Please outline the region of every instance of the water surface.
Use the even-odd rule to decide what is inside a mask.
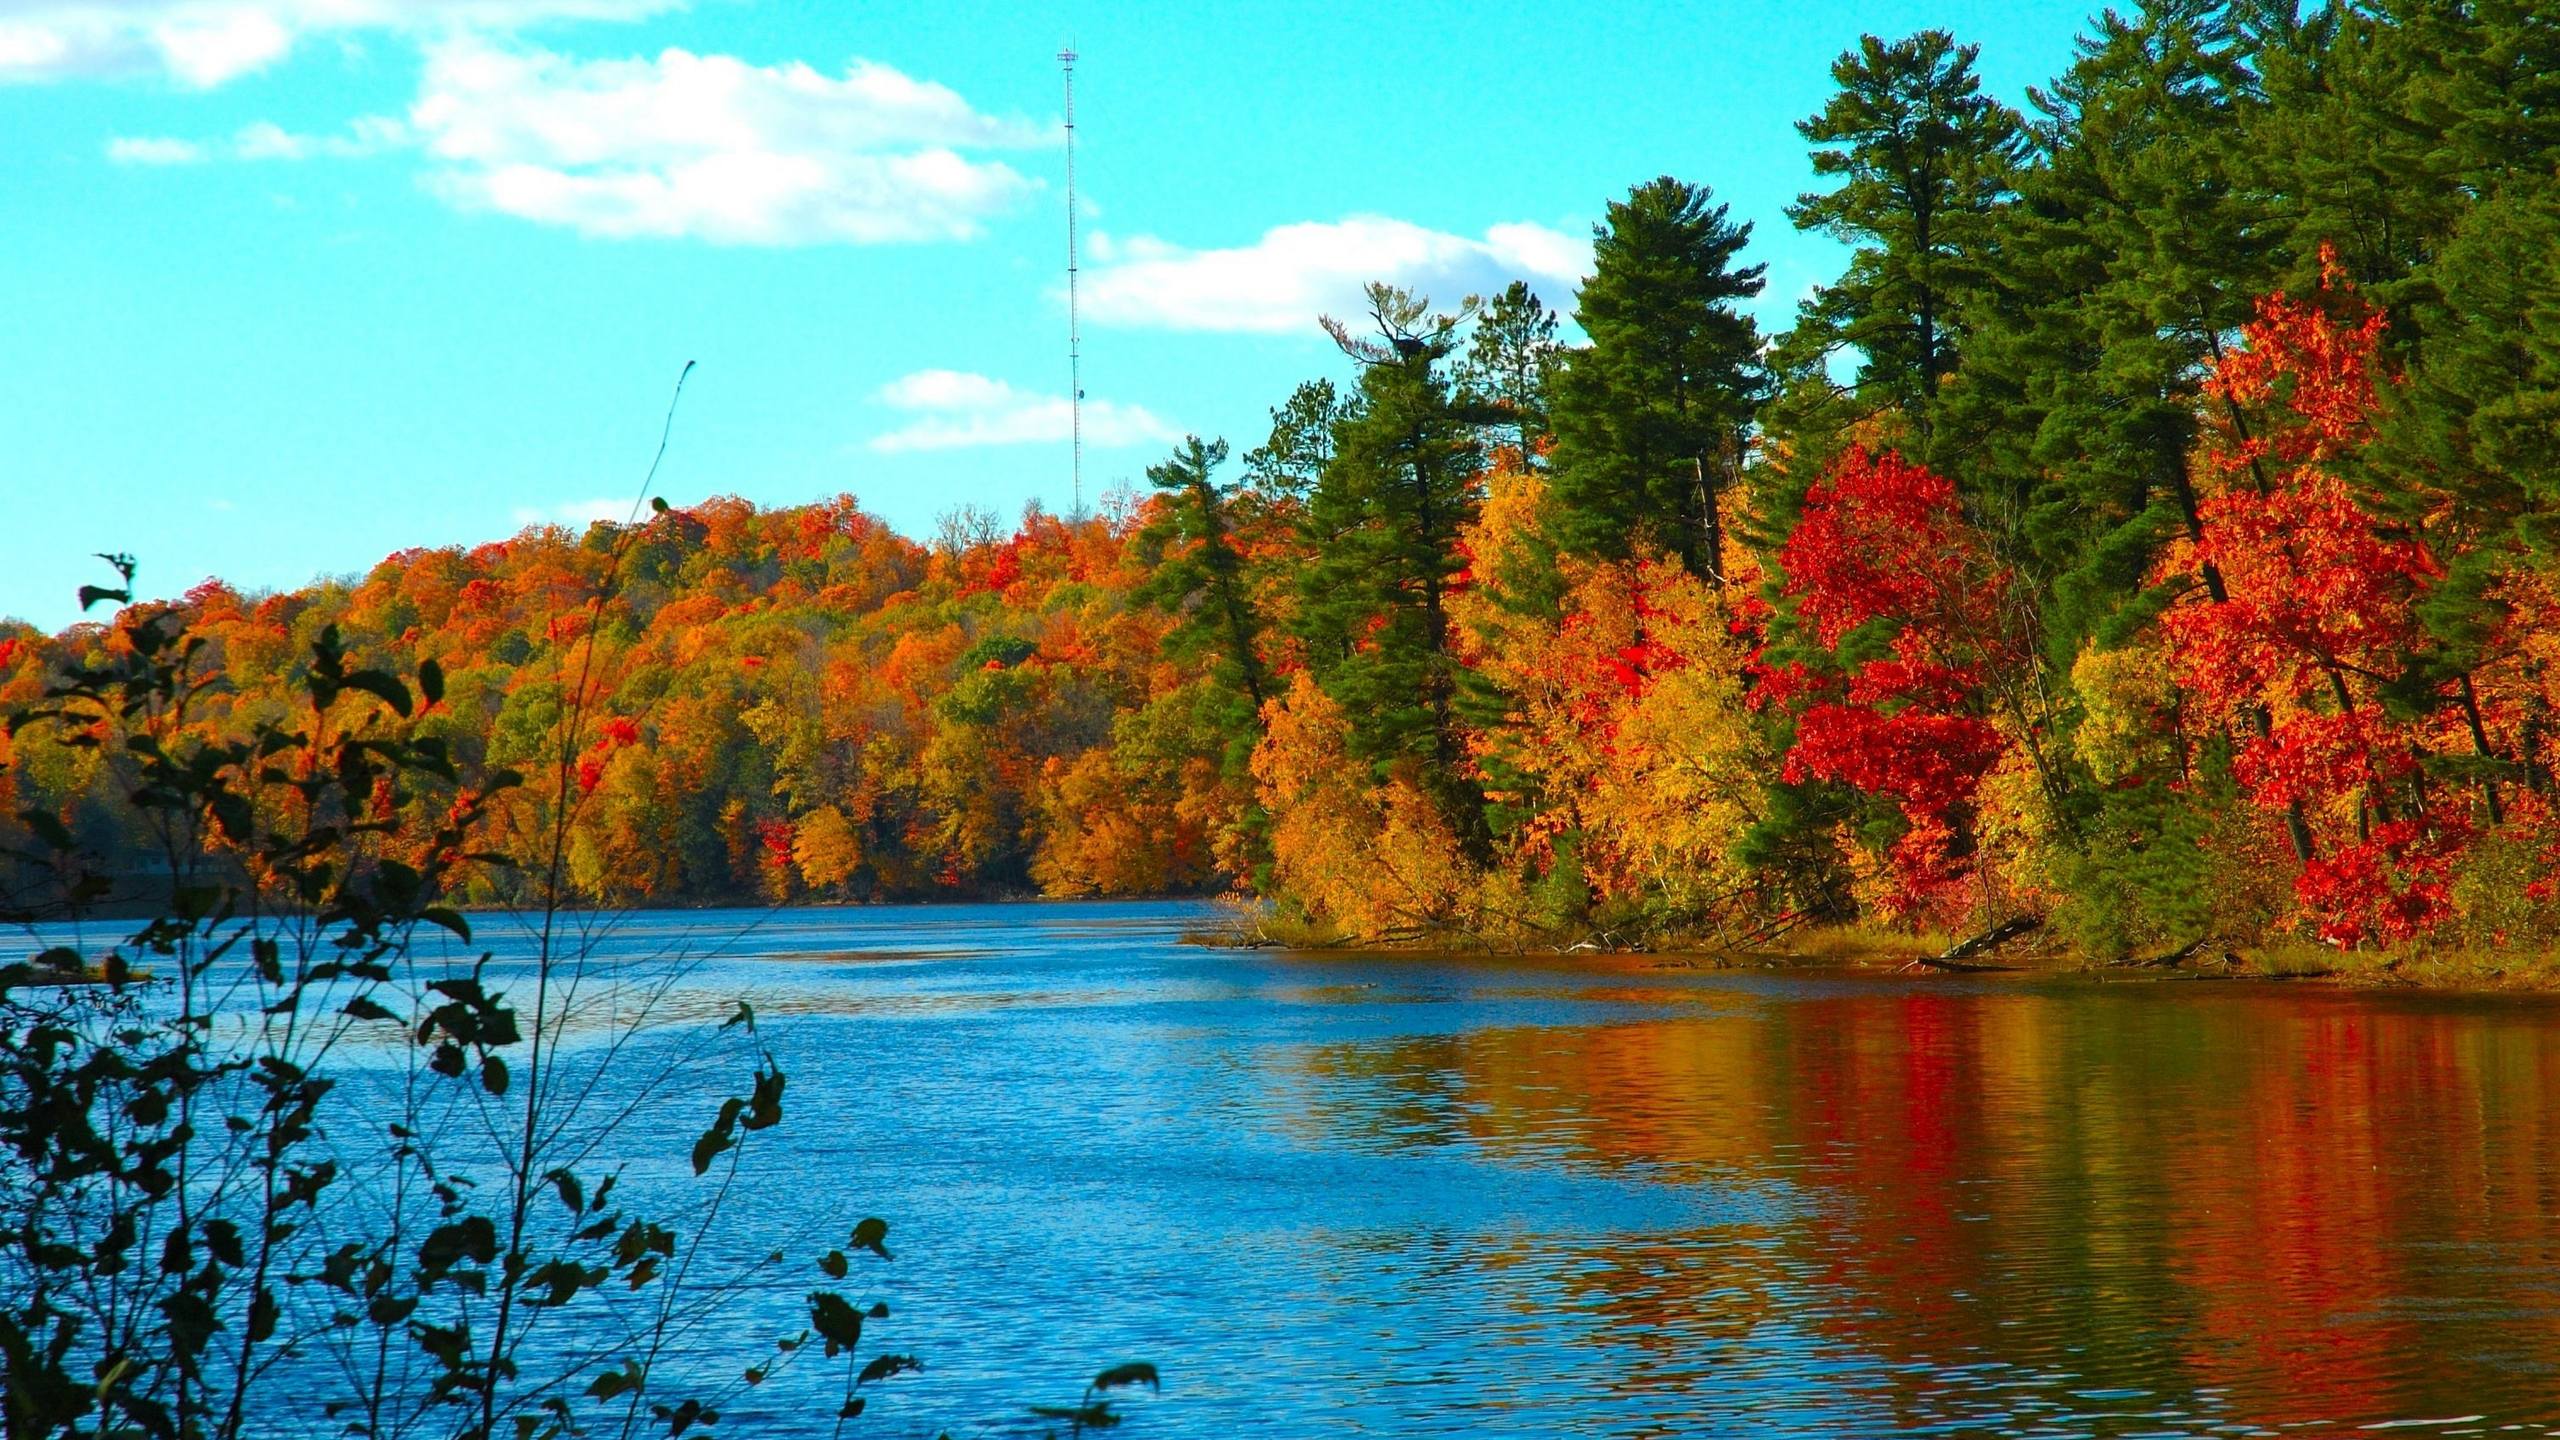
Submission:
[[[888,1216],[897,1260],[860,1276],[895,1305],[887,1340],[931,1367],[884,1390],[859,1434],[1004,1433],[1029,1401],[1065,1401],[1101,1365],[1143,1357],[1164,1368],[1165,1393],[1133,1403],[1130,1435],[2134,1436],[2556,1432],[2560,1402],[2560,1004],[2230,983],[2123,983],[1682,970],[1625,962],[1290,956],[1181,946],[1195,906],[1022,905],[623,916],[597,952],[605,961],[694,952],[676,1006],[708,1017],[749,996],[793,1084],[782,1146],[765,1148],[745,1221],[756,1234]],[[724,1334],[786,1327],[799,1290],[781,1286],[732,1301]],[[779,1397],[738,1407],[724,1433],[826,1433]],[[644,1109],[676,1133],[709,1102],[674,1085]]]

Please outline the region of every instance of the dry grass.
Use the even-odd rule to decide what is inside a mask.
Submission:
[[[2350,951],[2289,937],[2257,944],[2209,945],[2174,972],[2202,972],[2234,978],[2312,980],[2347,987],[2401,987],[2443,990],[2560,991],[2560,951],[2549,947],[2491,948],[2444,944]]]
[[[2289,966],[2300,972],[2322,967],[2338,982],[2357,985],[2402,986],[2455,990],[2560,991],[2560,952],[2546,946],[2517,949],[2495,949],[2454,945],[2410,946],[2388,950],[2345,952],[2297,943],[2281,947],[2265,947],[2248,955],[2253,967],[2269,973],[2288,973],[2279,967]]]
[[[1846,964],[1861,963],[1906,963],[1914,959],[1940,955],[1958,943],[1958,938],[1942,930],[1906,931],[1870,924],[1855,923],[1802,928],[1781,936],[1770,948],[1771,953],[1810,963]]]

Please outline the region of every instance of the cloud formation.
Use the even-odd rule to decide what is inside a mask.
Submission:
[[[270,122],[254,122],[224,141],[204,142],[172,137],[112,137],[104,148],[109,159],[116,164],[162,166],[199,163],[215,159],[251,161],[297,161],[315,158],[357,158],[407,146],[412,139],[405,124],[389,116],[363,116],[350,123],[342,133],[323,135],[292,133]]]
[[[1356,216],[1336,222],[1305,222],[1275,227],[1249,246],[1193,251],[1148,236],[1119,242],[1098,235],[1083,289],[1083,314],[1095,323],[1137,328],[1276,333],[1312,329],[1319,314],[1349,317],[1363,310],[1362,289],[1371,280],[1403,285],[1451,306],[1467,294],[1494,294],[1516,279],[1526,281],[1551,305],[1564,309],[1590,265],[1590,241],[1530,223],[1494,225],[1478,240],[1388,217]]]
[[[1065,396],[1024,393],[1003,381],[972,373],[937,369],[914,372],[883,387],[875,397],[880,403],[915,416],[903,426],[868,440],[868,448],[883,453],[1068,441],[1072,432],[1071,406]],[[1084,443],[1091,448],[1107,448],[1168,443],[1178,438],[1174,429],[1143,407],[1088,400],[1084,408]]]
[[[630,20],[671,8],[675,0],[0,0],[0,84],[151,75],[206,89],[267,67],[286,56],[304,37],[372,29],[431,34],[461,28],[502,31],[556,19]]]
[[[240,159],[297,161],[316,157],[358,158],[406,146],[412,139],[406,126],[396,118],[385,116],[362,116],[351,122],[343,133],[324,135],[291,133],[270,122],[256,122],[241,129],[233,138],[233,151]]]
[[[206,147],[200,143],[179,138],[142,136],[111,138],[104,149],[111,162],[121,165],[156,166],[173,166],[199,163],[211,157]]]
[[[799,62],[757,67],[735,57],[668,49],[653,59],[585,60],[458,39],[433,47],[409,124],[429,158],[428,187],[449,202],[606,237],[691,237],[736,244],[877,243],[971,238],[1034,187],[1009,165],[961,153],[1047,143],[1037,126],[983,115],[951,89],[863,60],[832,77]]]

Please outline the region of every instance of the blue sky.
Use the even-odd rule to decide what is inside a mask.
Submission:
[[[0,0],[0,271],[11,279],[0,341],[0,614],[62,625],[99,549],[135,552],[148,593],[176,593],[212,573],[257,589],[361,570],[404,545],[476,542],[630,503],[679,367],[697,360],[659,489],[679,505],[721,492],[781,505],[846,491],[912,534],[953,506],[1067,505],[1059,44],[1078,46],[1079,188],[1085,203],[1087,494],[1135,481],[1179,431],[1223,434],[1248,449],[1296,381],[1344,369],[1313,323],[1374,273],[1456,297],[1520,275],[1565,310],[1602,202],[1656,173],[1709,183],[1756,227],[1754,256],[1771,267],[1764,324],[1837,268],[1837,249],[1788,227],[1781,207],[1812,180],[1791,122],[1821,105],[1831,58],[1860,35],[1942,26],[1982,45],[1985,80],[2012,102],[2065,64],[2086,3],[1517,4],[823,5],[661,0]]]

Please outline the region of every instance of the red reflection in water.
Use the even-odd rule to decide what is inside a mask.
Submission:
[[[2318,992],[2125,986],[1942,990],[1880,985],[1870,992],[1700,1008],[1694,991],[1662,991],[1682,1009],[1634,1022],[1489,1030],[1335,1053],[1333,1076],[1386,1081],[1371,1114],[1402,1143],[1472,1142],[1492,1151],[1761,1187],[1796,1203],[1776,1227],[1636,1237],[1569,1269],[1566,1281],[1610,1319],[1603,1332],[1642,1357],[1612,1383],[1674,1394],[1759,1326],[1784,1323],[1851,1357],[1868,1397],[1914,1425],[1951,1423],[1999,1404],[2119,1389],[2182,1413],[2257,1424],[2344,1424],[2485,1410],[2519,1419],[2560,1415],[2551,1281],[2560,1193],[2560,1141],[2546,1106],[2560,1062],[2560,1010],[2531,1003],[2413,1002]],[[2015,1392],[1985,1398],[1958,1367],[1997,1365]]]

